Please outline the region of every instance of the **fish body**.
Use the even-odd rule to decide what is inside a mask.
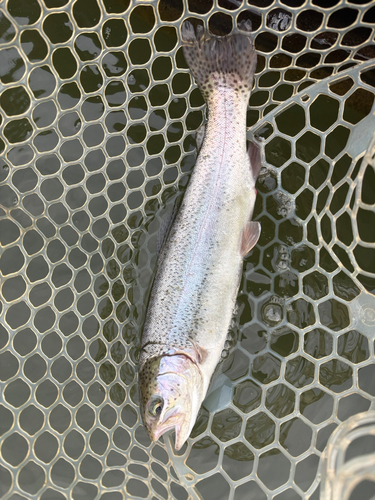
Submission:
[[[159,256],[156,274],[152,289],[143,333],[139,369],[140,396],[142,417],[151,438],[155,440],[167,430],[174,429],[176,434],[175,446],[178,450],[189,436],[206,393],[213,373],[220,359],[231,320],[240,281],[243,257],[257,242],[260,232],[260,223],[250,222],[256,197],[255,184],[260,167],[260,154],[255,144],[246,152],[246,113],[256,62],[256,55],[248,32],[223,38],[209,37],[201,31],[196,34],[189,22],[183,25],[184,54],[207,102],[209,117],[202,146],[182,204]]]

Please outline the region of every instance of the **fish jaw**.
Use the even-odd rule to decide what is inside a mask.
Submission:
[[[195,423],[196,418],[204,396],[202,375],[198,366],[192,359],[183,355],[171,355],[149,360],[150,367],[145,364],[140,375],[141,409],[142,417],[150,438],[155,441],[165,433],[171,430],[175,430],[175,449],[179,450],[188,438]]]
[[[179,451],[188,438],[195,422],[196,416],[191,410],[191,405],[188,406],[185,398],[185,408],[180,405],[172,409],[172,411],[168,411],[163,414],[157,422],[149,422],[146,426],[149,430],[152,441],[156,441],[163,435],[169,431],[175,430],[175,449]]]

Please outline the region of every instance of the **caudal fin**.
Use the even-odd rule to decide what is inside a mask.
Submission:
[[[251,24],[245,22],[239,26],[242,32],[224,37],[219,37],[207,34],[201,26],[197,26],[197,32],[189,21],[184,21],[181,31],[184,44],[183,49],[186,60],[205,98],[217,87],[224,87],[231,88],[243,94],[247,94],[251,91],[257,58],[250,35]]]

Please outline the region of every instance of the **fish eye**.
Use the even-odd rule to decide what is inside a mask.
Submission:
[[[148,410],[150,414],[154,417],[158,417],[161,413],[163,406],[163,401],[161,398],[157,398],[151,402]]]

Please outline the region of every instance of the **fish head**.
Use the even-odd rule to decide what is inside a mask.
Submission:
[[[167,355],[156,358],[151,358],[146,361],[140,372],[140,395],[142,419],[151,439],[155,441],[168,430],[175,430],[175,447],[178,451],[188,438],[194,425],[204,395],[203,390],[203,380],[199,367],[192,359],[184,355]]]

